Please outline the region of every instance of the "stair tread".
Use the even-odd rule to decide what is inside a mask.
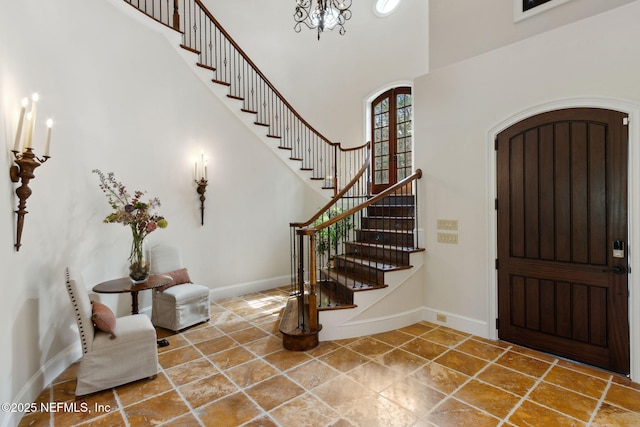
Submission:
[[[413,234],[413,230],[404,230],[390,229],[368,228],[359,228],[354,230],[357,230],[355,231],[368,232],[390,233],[405,234]]]
[[[344,242],[348,245],[353,245],[372,248],[387,249],[387,250],[400,251],[410,253],[415,252],[424,251],[424,248],[419,248],[403,246],[392,245],[384,244],[380,244],[365,242],[359,242],[355,241],[353,242]]]
[[[337,255],[334,257],[346,260],[358,265],[374,268],[378,270],[385,271],[392,271],[410,268],[413,267],[410,265],[402,265],[386,263],[381,262],[373,261],[369,258],[364,258],[355,256],[343,255]]]
[[[389,286],[385,284],[377,285],[373,285],[365,283],[347,274],[340,273],[333,269],[324,269],[320,271],[331,279],[348,289],[354,292],[377,289],[388,287]],[[345,280],[349,282],[347,284]]]

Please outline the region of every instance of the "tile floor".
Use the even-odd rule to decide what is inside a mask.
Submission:
[[[502,342],[493,342],[430,323],[421,322],[399,330],[355,339],[325,342],[309,352],[290,352],[283,349],[278,334],[279,317],[287,296],[287,287],[213,302],[211,321],[175,335],[159,329],[159,336],[168,338],[170,346],[159,349],[160,372],[155,380],[143,380],[92,395],[75,403],[87,403],[92,412],[57,412],[28,414],[19,426],[297,426],[373,427],[380,426],[640,426],[640,386],[622,377]],[[42,393],[37,402],[74,402],[75,368],[74,364]]]

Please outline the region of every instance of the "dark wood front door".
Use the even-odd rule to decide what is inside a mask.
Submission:
[[[609,110],[578,108],[548,112],[526,119],[499,133],[496,144],[497,155],[498,325],[500,339],[628,375],[630,369],[628,313],[627,210],[627,159],[628,137],[625,114]],[[614,244],[622,247],[614,253]]]

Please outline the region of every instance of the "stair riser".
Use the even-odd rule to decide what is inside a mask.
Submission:
[[[373,204],[375,205],[415,205],[415,196],[406,194],[404,195],[392,195],[388,196],[381,200]]]
[[[370,259],[373,261],[401,266],[405,266],[409,265],[409,253],[378,247],[372,247],[362,246],[351,243],[346,243],[345,249],[347,255],[357,257]]]
[[[413,217],[415,209],[414,206],[392,206],[372,205],[367,208],[367,217],[387,217],[389,216],[394,217]]]
[[[364,266],[359,264],[355,264],[347,260],[338,258],[336,261],[335,270],[339,273],[347,275],[361,282],[373,285],[382,285],[384,282],[384,273],[373,267]]]
[[[318,304],[319,307],[333,307],[350,305],[354,304],[353,292],[349,289],[333,281],[320,281],[317,286]]]
[[[375,229],[396,230],[411,231],[415,228],[415,223],[414,219],[410,218],[395,218],[373,217],[363,217],[361,223],[362,229]]]
[[[414,247],[414,238],[413,234],[405,233],[389,233],[382,231],[356,230],[356,239],[358,242],[362,242],[386,245],[390,245],[408,247]]]

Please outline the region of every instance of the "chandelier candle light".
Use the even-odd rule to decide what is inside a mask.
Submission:
[[[31,109],[29,113],[25,113],[29,102],[28,98],[24,98],[21,103],[21,108],[16,133],[13,150],[11,150],[14,156],[16,165],[11,166],[10,171],[10,177],[12,182],[16,183],[20,181],[21,185],[16,190],[16,194],[19,199],[18,210],[15,211],[18,217],[17,222],[17,234],[15,246],[16,251],[19,251],[21,244],[21,236],[24,224],[24,217],[28,212],[26,209],[26,200],[33,193],[29,186],[30,179],[35,179],[34,170],[49,159],[51,132],[53,122],[50,118],[46,122],[47,130],[46,130],[44,154],[42,158],[37,157],[33,150],[33,136],[35,132],[35,124],[36,120],[37,106],[39,99],[39,95],[35,92],[31,98]],[[22,149],[19,147],[22,141]],[[25,124],[25,114],[27,119]]]
[[[204,152],[201,151],[200,162],[196,161],[194,167],[194,179],[197,186],[197,192],[200,196],[201,208],[200,206],[201,214],[201,226],[205,225],[204,224],[204,204],[205,198],[204,193],[206,192],[207,180],[207,162],[204,156]]]
[[[319,41],[321,33],[326,29],[331,31],[338,26],[340,35],[345,35],[344,23],[351,18],[351,13],[350,8],[352,4],[352,0],[296,0],[296,6],[293,17],[295,21],[294,29],[297,33],[301,31],[301,24],[305,24],[310,29],[317,29],[317,36]]]

